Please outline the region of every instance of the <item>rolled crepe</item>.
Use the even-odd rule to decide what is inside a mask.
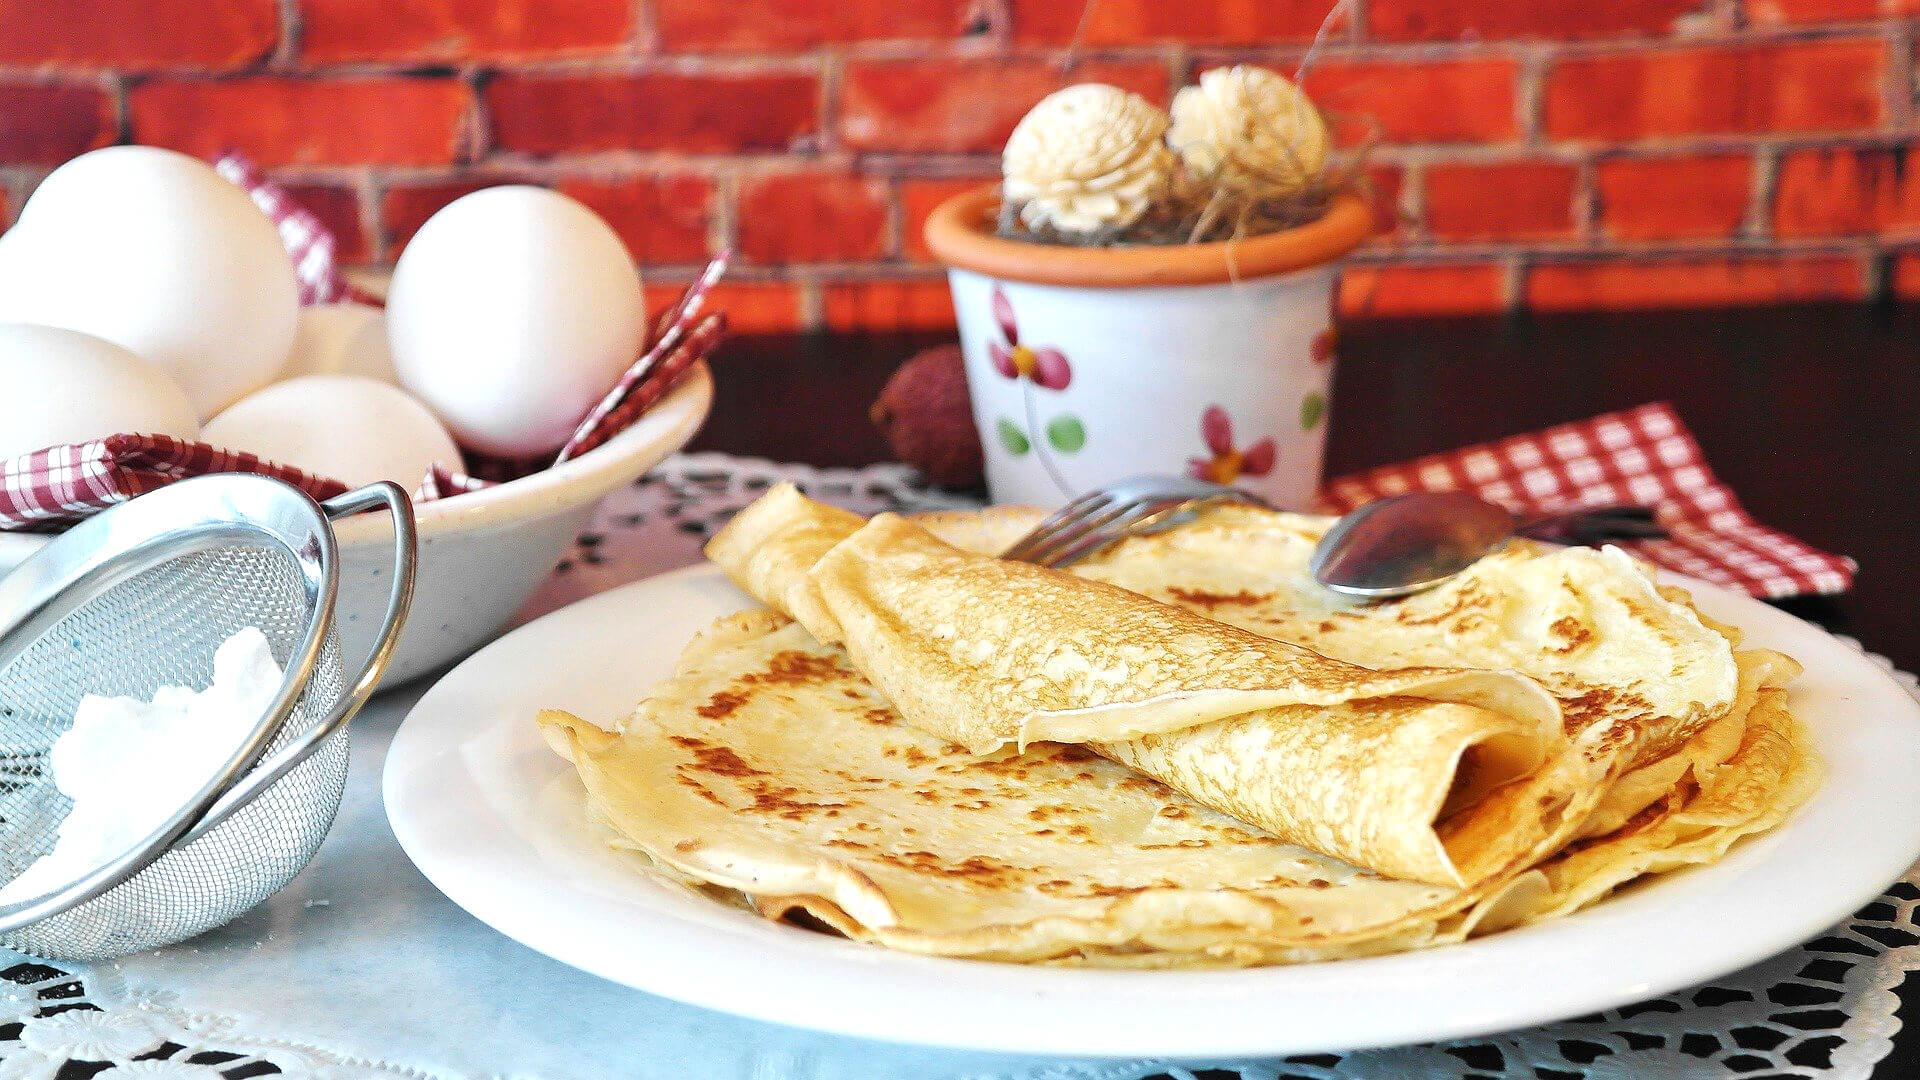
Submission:
[[[871,521],[812,502],[784,484],[742,512],[708,546],[708,554],[741,588],[804,625],[823,644],[839,644],[909,724],[979,755],[1040,741],[1086,744],[1202,803],[1306,847],[1390,877],[1451,886],[1470,885],[1538,844],[1552,814],[1516,815],[1512,799],[1490,800],[1487,794],[1531,774],[1553,775],[1552,789],[1528,793],[1534,806],[1558,808],[1593,777],[1579,768],[1540,769],[1543,763],[1569,757],[1557,702],[1529,678],[1512,673],[1427,667],[1377,671],[1332,660],[1103,583],[961,551],[900,516],[881,515]],[[1498,804],[1499,828],[1474,820],[1474,808]]]

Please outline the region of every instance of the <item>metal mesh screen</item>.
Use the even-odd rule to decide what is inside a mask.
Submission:
[[[260,628],[284,668],[314,615],[298,562],[279,547],[264,544],[188,554],[162,563],[110,589],[60,621],[0,671],[0,882],[10,881],[50,849],[71,804],[55,787],[47,761],[53,742],[70,726],[78,700],[86,694],[127,696],[147,701],[162,684],[202,688],[212,679],[212,657],[221,643],[244,627]],[[344,726],[310,757],[223,824],[188,847],[175,849],[106,894],[60,915],[0,936],[0,944],[43,957],[72,960],[98,959],[184,940],[230,921],[275,891],[299,872],[325,837],[339,803],[347,772],[348,734]],[[330,633],[312,680],[269,753],[321,720],[344,691],[338,643]]]

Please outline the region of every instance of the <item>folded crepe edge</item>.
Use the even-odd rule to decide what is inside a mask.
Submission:
[[[1467,739],[1440,752],[1445,774],[1436,781],[1427,812],[1416,821],[1429,840],[1393,859],[1378,850],[1366,857],[1323,838],[1308,845],[1409,880],[1454,887],[1473,881],[1458,870],[1456,854],[1435,829],[1442,812],[1475,801],[1489,789],[1526,771],[1513,765],[1523,758],[1531,768],[1566,749],[1559,702],[1535,681],[1512,671],[1413,668],[1381,672],[1332,660],[1115,586],[1019,564],[1021,572],[1057,576],[1121,605],[1148,605],[1253,652],[1282,648],[1353,672],[1367,684],[1364,690],[1313,687],[1297,680],[1269,689],[1190,690],[1077,709],[1036,711],[1019,718],[1013,731],[965,732],[927,725],[897,693],[889,693],[910,721],[979,755],[1045,741],[1099,745],[1196,730],[1266,710],[1294,706],[1328,707],[1398,697],[1484,709],[1503,720],[1483,738]],[[780,484],[741,511],[710,541],[706,552],[743,590],[797,620],[824,644],[843,644],[862,668],[871,668],[858,625],[845,622],[863,611],[836,612],[819,577],[843,562],[857,567],[866,548],[919,547],[972,561],[983,556],[951,546],[915,522],[892,513],[867,518],[805,498],[792,484]],[[1216,809],[1271,829],[1278,823],[1246,799],[1229,806],[1194,789],[1187,777],[1117,758]],[[1479,744],[1487,744],[1475,757],[1498,764],[1480,777],[1463,776],[1459,768]],[[1515,753],[1512,742],[1531,739],[1532,752]]]
[[[809,572],[831,549],[868,523],[861,515],[807,498],[790,482],[780,482],[733,516],[705,546],[704,552],[737,586],[769,607],[801,623],[822,644],[836,644],[843,636]]]
[[[1221,963],[1270,963],[1283,954],[1294,960],[1389,951],[1401,937],[1435,935],[1444,920],[1448,940],[1462,938],[1545,854],[1564,842],[1598,793],[1592,786],[1566,797],[1545,812],[1558,818],[1553,829],[1470,887],[1453,890],[1380,923],[1334,932],[1310,930],[1297,909],[1283,901],[1253,894],[1193,888],[1155,889],[1115,898],[1093,913],[1036,916],[1023,922],[988,924],[953,932],[923,931],[904,924],[883,890],[855,867],[777,844],[754,850],[714,848],[700,837],[644,839],[626,833],[615,819],[604,822],[629,845],[666,870],[743,894],[749,905],[771,920],[801,910],[852,939],[923,954],[1023,962],[1058,961],[1080,955],[1095,966],[1133,954],[1213,953]],[[602,780],[592,756],[619,741],[620,736],[564,710],[541,710],[537,722],[554,749],[573,764],[592,801]],[[1495,794],[1518,807],[1535,803],[1534,785],[1524,781]],[[1554,767],[1575,768],[1578,755]]]
[[[1183,692],[1078,709],[1037,711],[1021,719],[1017,731],[990,745],[968,745],[974,753],[989,753],[1011,744],[1023,750],[1027,743],[1112,741],[1182,730],[1259,709],[1292,704],[1325,705],[1390,696],[1408,696],[1483,708],[1538,724],[1544,745],[1561,741],[1559,701],[1530,677],[1510,670],[1417,668],[1382,673],[1326,658],[1328,664],[1355,669],[1372,678],[1401,675],[1362,695],[1306,694],[1298,688],[1266,694],[1247,690]],[[869,518],[807,498],[792,483],[782,482],[734,516],[705,547],[705,554],[742,589],[770,607],[800,622],[823,644],[844,644],[844,631],[815,582],[813,570],[863,530],[895,531],[921,537],[961,554],[980,555],[949,544],[912,519],[889,513]],[[1268,638],[1102,582],[1073,577],[1078,586],[1173,610],[1257,648],[1275,644]],[[1114,717],[1134,713],[1132,723],[1115,727]]]

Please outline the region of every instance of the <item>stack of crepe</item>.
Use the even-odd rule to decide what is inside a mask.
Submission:
[[[1040,517],[1027,509],[867,520],[778,488],[744,511],[709,546],[708,555],[766,608],[724,618],[689,645],[675,673],[614,730],[553,710],[539,717],[551,745],[577,767],[593,817],[672,878],[761,912],[912,952],[1008,961],[1175,968],[1296,962],[1424,947],[1563,915],[1639,877],[1718,858],[1739,838],[1776,826],[1818,783],[1808,735],[1784,707],[1792,659],[1749,649],[1620,551],[1511,546],[1439,589],[1400,601],[1353,606],[1314,586],[1304,567],[1326,519],[1224,506],[1177,530],[1127,541],[1065,573],[993,558]]]

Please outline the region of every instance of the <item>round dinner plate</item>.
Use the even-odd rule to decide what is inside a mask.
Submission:
[[[1814,730],[1828,770],[1819,792],[1778,831],[1742,842],[1721,862],[1665,876],[1563,919],[1433,951],[1253,970],[1145,972],[1048,968],[914,956],[763,920],[648,877],[636,857],[611,851],[585,819],[584,795],[571,768],[547,748],[533,721],[538,708],[562,708],[603,723],[621,718],[671,667],[692,634],[751,602],[708,565],[655,577],[578,602],[507,635],[448,673],[415,707],[394,739],[384,772],[384,800],[399,843],[428,878],[452,900],[508,937],[570,965],[643,991],[769,1021],[885,1040],[1023,1053],[1197,1059],[1343,1050],[1475,1035],[1571,1017],[1674,991],[1744,967],[1814,936],[1872,899],[1920,856],[1920,705],[1856,648],[1754,599],[1689,580],[1703,610],[1804,663],[1790,706]]]

